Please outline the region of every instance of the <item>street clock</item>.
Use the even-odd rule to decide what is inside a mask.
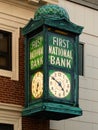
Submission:
[[[35,18],[30,20],[28,24],[23,28],[23,33],[25,37],[25,83],[26,103],[25,107],[23,111],[23,116],[32,116],[32,117],[48,119],[58,120],[70,118],[82,115],[82,111],[79,107],[79,102],[78,104],[79,96],[79,86],[78,63],[78,49],[79,35],[81,34],[83,27],[77,25],[71,22],[69,18],[68,13],[62,8],[56,5],[47,5],[40,7],[36,12],[34,17]]]

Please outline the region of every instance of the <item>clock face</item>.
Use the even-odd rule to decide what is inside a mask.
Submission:
[[[69,79],[67,75],[64,73],[60,71],[54,71],[51,75],[50,73],[49,80],[49,88],[52,94],[57,97],[59,98],[63,98],[67,96],[68,96],[68,95],[70,92],[71,88],[71,84]]]
[[[32,96],[37,99],[41,97],[43,93],[43,76],[42,72],[38,72],[34,74],[32,81],[31,88]]]

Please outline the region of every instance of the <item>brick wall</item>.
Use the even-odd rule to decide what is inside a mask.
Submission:
[[[24,43],[24,39],[21,35],[21,38],[19,40],[19,81],[14,81],[9,78],[0,76],[0,102],[4,103],[15,104],[24,106],[25,102],[25,98],[24,93],[25,89],[24,88],[24,46],[23,41]],[[49,130],[49,121],[44,120],[40,120],[34,119],[31,117],[23,117],[22,122],[22,129],[25,130]]]
[[[23,121],[23,129],[21,130],[49,130],[49,121],[47,120],[43,120],[35,119],[28,117],[24,117],[22,121]]]

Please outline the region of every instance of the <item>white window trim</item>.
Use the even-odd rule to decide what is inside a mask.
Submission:
[[[7,17],[9,16],[1,13],[2,18],[1,16],[0,19],[0,29],[6,31],[8,31],[12,33],[12,70],[10,71],[2,69],[0,69],[0,76],[10,77],[12,80],[19,80],[19,28],[16,26],[17,22],[16,24],[13,18],[11,21],[10,17]]]
[[[0,103],[0,123],[10,124],[14,126],[14,130],[22,130],[22,120],[21,113],[23,108],[22,107],[22,106],[10,104]]]

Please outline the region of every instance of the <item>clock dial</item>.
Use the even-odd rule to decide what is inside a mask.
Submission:
[[[52,94],[57,97],[59,98],[63,98],[67,96],[70,92],[71,88],[71,84],[69,79],[66,74],[60,71],[57,71],[53,72],[51,75],[50,73],[49,80],[49,88]]]
[[[41,97],[43,93],[43,76],[42,72],[37,72],[36,74],[35,72],[33,79],[32,78],[31,90],[33,97],[36,98],[36,99]]]

